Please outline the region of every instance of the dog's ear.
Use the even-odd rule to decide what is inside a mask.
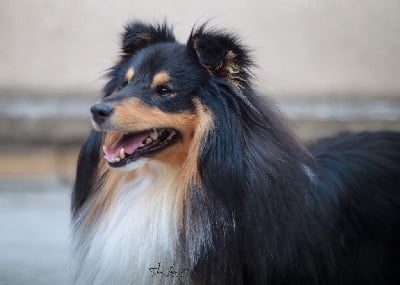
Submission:
[[[173,33],[172,27],[165,22],[161,24],[157,24],[153,25],[138,21],[132,21],[127,24],[122,35],[122,45],[121,49],[124,56],[130,56],[139,50],[149,45],[161,42],[175,42],[175,37]]]
[[[198,60],[200,64],[204,66],[208,71],[216,76],[225,78],[237,87],[242,88],[246,86],[251,73],[249,69],[252,64],[252,62],[245,47],[241,45],[240,40],[233,34],[228,33],[222,30],[206,30],[204,25],[197,30],[193,30],[187,43],[187,47]]]

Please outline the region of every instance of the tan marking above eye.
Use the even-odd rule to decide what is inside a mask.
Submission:
[[[135,71],[134,71],[133,67],[130,67],[127,71],[125,76],[126,78],[126,80],[128,83],[133,79]]]
[[[152,82],[151,87],[154,88],[161,85],[167,84],[170,80],[170,75],[165,71],[161,71],[154,75]]]

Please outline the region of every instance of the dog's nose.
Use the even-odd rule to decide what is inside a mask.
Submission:
[[[107,104],[103,103],[96,103],[98,104],[93,105],[90,110],[92,114],[93,119],[96,123],[100,124],[104,122],[110,115],[113,111],[113,107]]]

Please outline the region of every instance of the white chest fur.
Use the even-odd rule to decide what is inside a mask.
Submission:
[[[179,230],[178,225],[180,211],[178,198],[179,192],[178,178],[179,170],[172,167],[153,163],[151,171],[130,181],[122,183],[109,210],[88,229],[77,223],[73,241],[76,249],[75,257],[77,269],[76,284],[108,284],[177,284],[181,283],[189,266],[182,265],[177,258],[177,250]],[[91,206],[90,200],[77,218],[78,222],[85,218]]]

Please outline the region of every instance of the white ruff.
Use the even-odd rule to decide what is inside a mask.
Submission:
[[[166,277],[161,274],[154,276],[149,269],[155,267],[160,263],[162,269],[166,272],[171,266],[175,265],[174,270],[179,271],[189,268],[189,264],[179,264],[176,254],[178,238],[178,217],[176,201],[176,195],[178,191],[178,182],[179,169],[152,161],[148,163],[152,171],[148,171],[145,175],[128,182],[117,190],[117,196],[109,211],[88,229],[79,224],[85,217],[91,204],[90,200],[82,210],[77,220],[74,238],[74,243],[76,250],[77,269],[76,284],[102,284],[107,285],[118,284],[176,284],[185,283],[185,278],[170,276]]]

